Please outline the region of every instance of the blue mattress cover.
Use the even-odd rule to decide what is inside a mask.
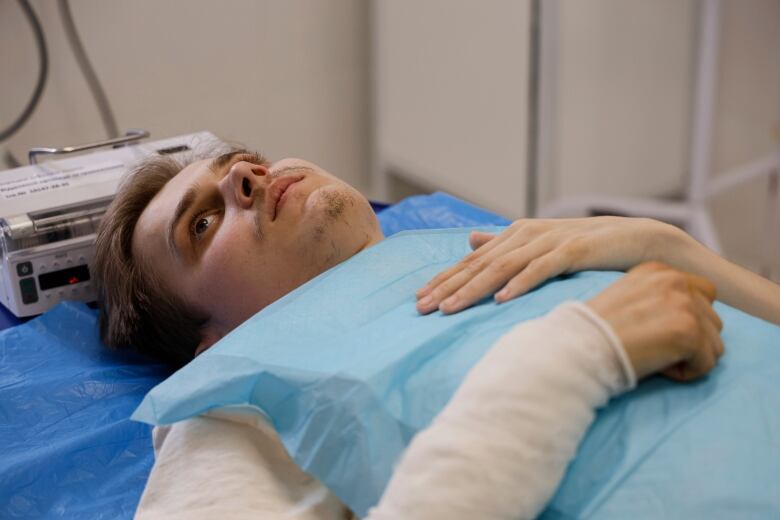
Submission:
[[[79,518],[111,519],[132,517],[153,462],[150,427],[128,420],[146,393],[170,373],[166,367],[133,354],[108,351],[100,343],[97,332],[97,312],[84,304],[67,302],[59,305],[37,318],[20,324],[5,311],[0,328],[12,326],[0,332],[0,489],[0,518]],[[510,221],[443,193],[411,197],[393,206],[375,205],[383,231],[388,236],[402,230],[487,225],[505,225]]]

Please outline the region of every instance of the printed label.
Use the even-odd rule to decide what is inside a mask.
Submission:
[[[117,162],[86,165],[48,172],[40,172],[13,180],[4,180],[0,176],[0,194],[6,199],[12,199],[79,186],[111,179],[124,170],[124,164]]]

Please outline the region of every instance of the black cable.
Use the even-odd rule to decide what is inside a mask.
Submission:
[[[34,33],[36,45],[39,57],[39,73],[37,82],[31,98],[21,114],[11,125],[0,131],[0,142],[5,141],[18,131],[27,121],[33,113],[39,102],[45,86],[48,74],[48,54],[44,35],[38,19],[28,0],[18,0],[19,3],[31,26]]]
[[[69,0],[59,0],[59,11],[67,38],[97,106],[104,126],[107,134],[111,138],[117,137],[119,133],[116,121],[106,95],[86,53],[76,28],[71,12]]]

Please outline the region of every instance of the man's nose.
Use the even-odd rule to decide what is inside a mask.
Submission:
[[[248,209],[252,208],[256,197],[264,197],[265,190],[270,177],[270,172],[266,166],[252,163],[245,161],[240,161],[232,165],[226,176],[220,183],[220,187],[225,197],[233,200],[240,207]]]

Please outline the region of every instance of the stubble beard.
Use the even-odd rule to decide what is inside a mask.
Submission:
[[[342,257],[342,245],[335,240],[333,233],[329,233],[338,222],[346,218],[345,212],[348,207],[354,206],[355,202],[351,195],[342,191],[325,191],[319,195],[324,206],[320,220],[314,227],[312,238],[314,244],[321,244],[326,241],[329,242],[326,255],[317,259],[321,262],[325,268],[333,267]],[[347,226],[351,223],[346,222]]]
[[[262,227],[262,215],[260,206],[256,202],[253,218],[253,223],[254,233],[256,237],[261,242],[264,238]]]
[[[350,207],[354,207],[356,203],[352,194],[342,191],[323,190],[319,195],[322,208],[307,243],[313,246],[307,248],[312,266],[317,266],[318,271],[334,266],[341,258],[342,252],[342,245],[337,242],[331,232],[338,221],[346,218],[345,211]],[[253,218],[254,224],[254,232],[258,240],[263,240],[264,238],[261,208],[258,206]],[[327,251],[323,256],[321,247],[325,241],[330,242],[325,246]],[[348,227],[351,223],[345,222]]]

